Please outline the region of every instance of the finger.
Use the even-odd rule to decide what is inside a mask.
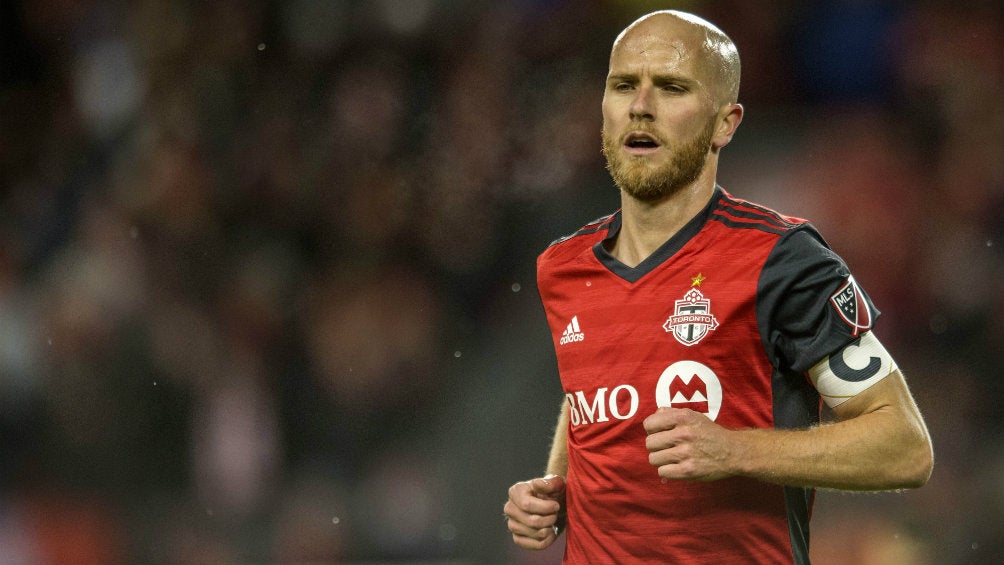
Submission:
[[[507,504],[505,508],[506,524],[507,529],[515,536],[523,537],[536,540],[543,540],[547,539],[549,533],[557,536],[557,515],[540,515],[528,514],[516,508],[512,508]]]
[[[656,432],[646,436],[645,443],[647,451],[654,452],[674,448],[678,443],[677,434],[673,433],[673,429],[669,431]]]
[[[531,487],[534,493],[538,495],[548,496],[559,495],[565,491],[565,481],[560,475],[548,475],[542,478],[535,479],[531,481]]]
[[[649,416],[643,421],[643,425],[647,433],[652,433],[672,429],[679,421],[679,417],[681,410],[667,407],[659,407],[657,411]]]
[[[543,537],[538,537],[519,535],[513,532],[513,539],[517,546],[525,549],[536,550],[541,550],[546,548],[553,544],[557,536],[551,528],[547,528],[543,533]]]
[[[560,509],[560,503],[550,498],[542,498],[543,495],[539,495],[535,493],[529,482],[522,482],[514,485],[509,489],[509,499],[520,509],[528,513],[535,514],[556,514]]]
[[[517,524],[525,527],[519,530],[526,534],[531,530],[539,530],[553,526],[557,521],[557,508],[552,512],[537,513],[527,511],[521,508],[512,501],[508,501],[503,508],[504,513],[508,518],[508,523],[512,532],[518,531],[512,527]]]
[[[681,461],[677,462],[671,462],[658,467],[658,475],[665,480],[675,480],[706,481],[714,480],[719,477],[701,470],[693,461]]]
[[[653,451],[649,453],[648,458],[650,464],[655,467],[660,468],[663,466],[679,464],[682,459],[679,454],[672,449],[662,449],[664,450]]]
[[[514,534],[537,539],[544,539],[547,533],[554,533],[554,528],[557,521],[557,516],[553,515],[548,516],[526,515],[522,515],[512,514],[506,522],[506,527]]]

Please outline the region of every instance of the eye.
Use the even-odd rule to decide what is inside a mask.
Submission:
[[[621,82],[614,85],[614,89],[619,92],[628,92],[633,89],[633,85],[625,82]]]
[[[676,94],[682,94],[688,91],[686,88],[678,84],[669,83],[662,86],[662,90],[669,93]]]

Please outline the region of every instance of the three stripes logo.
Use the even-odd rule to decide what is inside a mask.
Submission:
[[[573,316],[567,327],[564,331],[559,341],[560,346],[573,342],[580,342],[584,340],[584,334],[580,328],[577,316]]]

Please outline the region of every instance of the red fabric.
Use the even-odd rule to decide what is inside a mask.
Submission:
[[[756,291],[760,268],[780,235],[761,229],[736,229],[713,219],[669,258],[633,283],[615,274],[597,258],[592,247],[608,235],[609,218],[549,247],[538,259],[538,285],[554,342],[562,386],[570,406],[567,546],[564,563],[586,565],[659,563],[736,565],[793,563],[782,487],[740,478],[705,483],[677,481],[663,483],[649,462],[642,421],[657,409],[656,390],[661,386],[675,405],[711,413],[720,404],[714,419],[727,428],[772,427],[771,366],[763,348],[755,314]],[[705,334],[689,346],[680,342],[668,328],[670,317],[680,314],[677,303],[695,288],[707,302],[703,315],[685,319],[718,323],[680,330],[683,337]],[[713,372],[713,376],[662,373],[679,361],[695,361]],[[577,340],[561,340],[575,317],[580,335]]]

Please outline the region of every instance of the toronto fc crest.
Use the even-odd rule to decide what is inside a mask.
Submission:
[[[718,327],[718,321],[710,311],[710,299],[705,298],[698,288],[691,288],[682,299],[675,301],[675,312],[663,324],[664,331],[672,333],[676,340],[682,344],[688,346],[694,345],[701,341],[708,333]]]

